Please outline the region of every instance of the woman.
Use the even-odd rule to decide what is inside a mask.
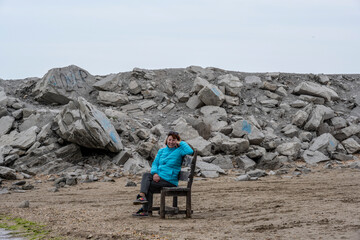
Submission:
[[[166,147],[159,150],[155,159],[152,165],[150,173],[144,173],[142,177],[140,192],[137,197],[137,198],[133,203],[136,205],[143,204],[143,207],[138,210],[133,216],[148,216],[148,212],[149,200],[152,200],[152,194],[155,192],[159,192],[164,187],[176,187],[178,184],[178,176],[181,169],[182,159],[185,155],[193,154],[193,149],[185,142],[180,139],[179,133],[170,130],[165,141]]]

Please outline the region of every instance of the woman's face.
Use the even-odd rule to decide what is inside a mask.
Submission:
[[[171,148],[176,147],[177,143],[177,139],[170,135],[171,136],[168,136],[167,140],[167,144],[169,148]]]

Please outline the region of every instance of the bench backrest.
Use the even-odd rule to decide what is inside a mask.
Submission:
[[[183,160],[183,166],[190,167],[190,171],[180,171],[179,176],[179,180],[182,181],[187,181],[187,188],[191,188],[191,187],[195,173],[196,162],[197,158],[197,150],[195,149],[193,149],[194,151],[193,155],[189,156],[190,155],[185,156]]]

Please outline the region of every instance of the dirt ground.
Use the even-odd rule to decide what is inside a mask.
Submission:
[[[43,179],[41,183],[36,184],[36,188],[25,193],[0,194],[0,213],[18,217],[48,225],[54,235],[60,235],[68,239],[268,239],[360,239],[360,171],[349,169],[326,169],[320,168],[310,173],[296,177],[290,175],[268,176],[257,181],[238,182],[234,180],[235,175],[231,173],[216,179],[197,179],[193,185],[193,215],[191,219],[187,219],[182,216],[169,216],[165,219],[160,219],[158,215],[141,219],[130,216],[139,207],[131,205],[140,187],[125,187],[127,178],[123,177],[113,182],[82,183],[72,187],[62,189],[58,192],[51,192],[47,190],[54,184]],[[30,208],[17,208],[23,200],[30,200]],[[185,199],[179,198],[181,204]],[[160,202],[157,196],[155,203]],[[141,181],[139,176],[135,182]]]

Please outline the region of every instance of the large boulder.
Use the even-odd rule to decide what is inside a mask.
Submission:
[[[220,107],[214,106],[205,106],[200,109],[200,112],[203,117],[203,119],[204,123],[211,126],[211,131],[217,131],[224,127],[225,126],[227,126],[227,120],[226,122],[227,116],[227,114],[225,109]]]
[[[356,152],[360,151],[360,144],[356,142],[353,138],[349,138],[343,141],[342,142],[343,145],[348,153],[351,154],[358,153]]]
[[[200,100],[206,105],[220,106],[224,101],[225,99],[225,95],[221,92],[217,86],[213,85],[209,84],[211,85],[204,86],[199,92],[198,95]]]
[[[199,134],[196,129],[195,129],[189,124],[187,122],[184,118],[180,118],[173,122],[175,131],[179,132],[182,139],[188,141],[186,140],[194,139],[200,136],[199,135]]]
[[[298,142],[287,142],[279,145],[276,149],[276,151],[282,155],[288,156],[297,157],[299,153],[301,148],[301,144]]]
[[[93,87],[98,90],[103,91],[113,91],[117,88],[119,87],[119,75],[115,74],[111,74],[109,75],[97,82],[93,84]]]
[[[302,82],[294,89],[294,93],[297,94],[305,94],[313,96],[321,97],[327,100],[328,101],[340,99],[337,93],[333,90],[327,87],[311,82]]]
[[[70,65],[70,66],[62,68],[54,68],[48,71],[42,79],[38,81],[33,91],[36,100],[43,103],[48,104],[67,104],[70,100],[74,100],[80,96],[85,97],[89,97],[90,93],[93,89],[92,87],[96,80],[92,75],[85,70],[74,65]]]
[[[13,117],[9,116],[5,116],[1,118],[0,119],[0,137],[8,133],[9,133],[9,132],[13,126],[15,119]]]
[[[331,153],[335,151],[338,144],[338,141],[329,133],[325,133],[314,139],[313,140],[309,148],[310,151],[319,151],[327,155],[329,152]]]
[[[232,134],[233,137],[242,137],[246,136],[250,143],[254,145],[258,145],[264,140],[265,136],[256,126],[249,121],[245,120],[239,120],[232,125],[233,129]]]
[[[317,129],[323,121],[331,118],[335,116],[334,110],[331,109],[331,108],[321,105],[317,105],[313,111],[307,123],[305,124],[304,129],[309,131],[313,131],[317,130]]]
[[[59,136],[66,140],[88,148],[106,149],[112,152],[118,152],[123,149],[123,146],[120,138],[114,127],[104,113],[100,111],[91,104],[87,102],[83,97],[79,97],[77,101],[72,101],[64,107],[64,108],[56,117],[56,121],[59,127],[58,132]]]
[[[212,146],[211,142],[208,141],[204,139],[200,136],[197,137],[186,142],[188,143],[196,149],[197,149],[199,155],[202,156],[210,156],[211,154],[211,146]]]

